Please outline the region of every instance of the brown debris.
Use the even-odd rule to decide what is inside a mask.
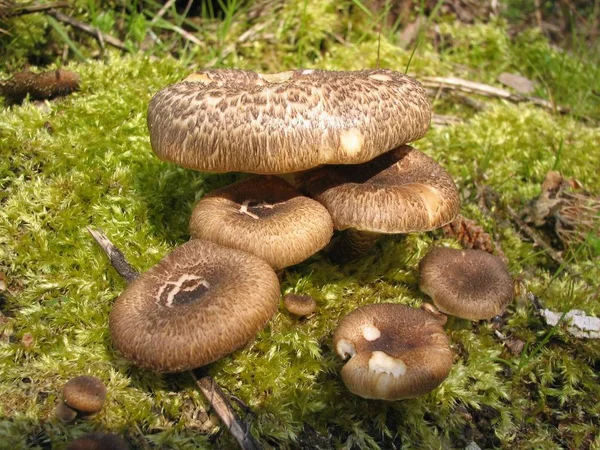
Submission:
[[[525,207],[522,214],[524,221],[536,227],[550,229],[565,248],[584,242],[589,234],[598,234],[600,226],[600,196],[591,194],[583,189],[583,185],[575,179],[565,179],[561,172],[549,171],[542,185],[542,193]]]
[[[495,254],[506,261],[506,257],[500,247],[495,243],[490,235],[480,226],[474,221],[459,215],[450,223],[444,226],[442,230],[445,236],[456,238],[464,249],[477,249],[485,251],[491,254]]]
[[[28,95],[33,100],[39,100],[50,99],[59,96],[68,95],[79,88],[80,78],[78,74],[67,70],[59,69],[37,74],[29,71],[20,72],[15,74],[12,78],[0,83],[0,94],[5,97],[8,103],[21,103]]]

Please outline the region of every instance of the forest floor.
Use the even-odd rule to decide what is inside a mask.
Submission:
[[[108,326],[110,307],[125,285],[87,232],[89,226],[102,229],[140,272],[147,269],[189,238],[188,223],[193,206],[203,195],[244,175],[199,173],[160,161],[151,151],[146,120],[149,99],[160,89],[201,68],[237,68],[274,73],[298,67],[337,70],[386,68],[409,73],[428,87],[435,115],[429,133],[414,145],[448,169],[460,190],[463,216],[473,221],[504,256],[515,283],[515,300],[499,320],[477,322],[451,318],[445,326],[456,358],[448,378],[427,396],[395,402],[365,400],[350,394],[338,376],[343,363],[333,351],[332,333],[341,318],[361,305],[388,302],[417,306],[430,299],[418,289],[418,263],[432,246],[461,247],[459,237],[439,231],[386,237],[366,257],[338,266],[319,254],[281,273],[281,291],[312,295],[319,305],[315,316],[297,320],[282,308],[250,345],[213,364],[207,370],[228,393],[248,406],[239,410],[265,448],[428,449],[446,448],[600,449],[600,345],[593,335],[576,337],[565,313],[576,310],[600,318],[600,128],[600,47],[596,38],[600,2],[565,2],[561,10],[534,8],[527,2],[420,1],[404,16],[392,9],[378,13],[358,1],[287,1],[226,2],[194,12],[169,2],[162,13],[158,3],[117,3],[113,10],[92,1],[50,11],[18,15],[5,13],[16,5],[0,4],[0,81],[25,68],[36,72],[61,68],[76,72],[82,81],[74,93],[49,100],[12,101],[6,90],[0,119],[0,449],[60,449],[75,438],[91,431],[111,431],[124,436],[134,449],[234,448],[233,438],[222,429],[189,374],[162,375],[136,368],[112,347]],[[95,418],[64,424],[53,415],[64,382],[80,374],[96,375],[108,385],[107,405]],[[516,87],[501,84],[507,73],[523,77]],[[544,320],[544,308],[560,314],[556,326]],[[553,188],[541,184],[558,173],[562,181]],[[481,82],[476,93],[468,82]],[[81,29],[92,26],[92,36]]]

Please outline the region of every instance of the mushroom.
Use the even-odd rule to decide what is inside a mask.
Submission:
[[[439,310],[447,314],[475,321],[492,318],[501,314],[514,297],[513,281],[505,265],[500,258],[482,250],[474,250],[470,249],[462,250],[440,247],[435,247],[429,251],[419,264],[420,272],[420,289],[431,298]]]
[[[89,433],[76,439],[67,445],[66,450],[129,450],[130,446],[123,438],[116,434],[110,433],[95,432],[93,433]]]
[[[92,376],[82,375],[84,376],[78,376],[68,381],[64,386],[62,391],[63,399],[57,406],[56,411],[56,416],[64,422],[69,422],[75,419],[77,415],[82,415],[87,416],[95,414],[101,410],[105,402],[107,391],[106,387],[100,379]]]
[[[272,268],[262,259],[242,251],[228,248],[204,240],[194,239],[176,248],[156,265],[131,282],[116,301],[110,314],[109,325],[114,345],[123,355],[141,367],[161,372],[178,372],[200,367],[217,360],[247,344],[265,325],[277,310],[280,294],[278,278]]]
[[[392,148],[420,138],[427,132],[431,116],[431,109],[426,92],[417,81],[401,73],[383,69],[346,72],[311,70],[296,70],[271,75],[231,69],[202,70],[180,82],[164,88],[152,98],[148,111],[148,123],[152,148],[161,159],[200,171],[219,172],[237,171],[250,173],[271,174],[292,173],[325,164],[355,164],[365,162]]]
[[[360,254],[373,245],[379,234],[391,234],[429,231],[440,227],[452,221],[460,210],[460,201],[457,189],[450,175],[430,157],[409,146],[400,146],[362,165],[349,165],[327,166],[306,172],[299,177],[303,190],[326,207],[332,217],[335,229],[352,231],[346,244],[349,250],[341,250],[353,256]]]
[[[292,314],[300,317],[304,317],[312,314],[315,310],[317,305],[315,300],[312,296],[305,295],[291,294],[291,293],[284,296],[283,302],[286,309]]]
[[[418,309],[400,304],[383,303],[363,306],[353,311],[342,319],[335,331],[333,339],[336,352],[345,360],[350,358],[341,371],[343,381],[349,390],[359,396],[370,399],[398,400],[423,395],[438,386],[449,374],[453,360],[448,338],[443,329],[446,317],[430,307]]]
[[[320,250],[329,242],[333,233],[333,224],[330,216],[326,209],[316,201],[302,195],[286,181],[274,176],[255,176],[217,190],[202,198],[194,209],[190,222],[190,231],[193,238],[205,239],[227,247],[236,248],[258,256],[266,261],[276,270],[299,263]]]

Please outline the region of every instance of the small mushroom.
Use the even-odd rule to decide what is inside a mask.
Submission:
[[[244,346],[262,329],[277,310],[280,294],[279,281],[273,269],[263,260],[246,252],[224,247],[205,240],[194,239],[176,248],[156,265],[131,282],[115,302],[109,318],[110,331],[114,345],[123,355],[141,367],[160,372],[176,372],[190,370],[210,363]]]
[[[106,387],[102,381],[96,377],[83,375],[73,378],[66,383],[63,388],[63,399],[66,406],[78,412],[85,414],[93,414],[99,412],[103,407],[106,397],[107,392]]]
[[[76,439],[67,445],[66,450],[129,450],[130,446],[123,438],[116,434],[110,433],[95,432],[93,433],[89,433]]]
[[[500,258],[482,250],[474,250],[470,249],[462,250],[440,247],[435,247],[429,251],[419,264],[420,272],[420,289],[431,298],[439,310],[447,314],[474,321],[488,319],[501,314],[514,297],[513,281],[505,265]]]
[[[312,314],[315,310],[317,305],[315,299],[310,296],[306,295],[290,294],[285,295],[283,300],[285,308],[292,314],[300,317],[304,317]]]
[[[78,414],[77,411],[66,405],[63,400],[60,400],[56,407],[55,412],[55,416],[64,423],[68,423],[74,421],[77,417]]]
[[[420,138],[427,132],[431,116],[431,108],[426,92],[418,82],[403,74],[389,70],[368,70],[349,72],[298,70],[272,74],[263,74],[240,70],[215,69],[199,71],[180,82],[164,88],[152,98],[148,111],[148,124],[152,148],[159,158],[201,171],[218,172],[236,171],[249,173],[274,174],[292,173],[325,164],[355,164],[365,162],[392,148]]]
[[[355,394],[365,398],[373,399],[396,400],[420,396],[432,390],[446,378],[452,366],[453,356],[449,346],[449,340],[442,327],[447,318],[430,307],[418,309],[399,304],[373,304],[358,308],[342,319],[335,331],[333,340],[336,352],[345,360],[350,358],[341,371],[342,379],[349,390]]]
[[[372,245],[379,234],[391,234],[429,231],[440,227],[452,221],[460,210],[460,201],[457,189],[450,175],[430,157],[409,146],[402,146],[388,152],[364,164],[352,165],[324,166],[302,174],[299,178],[303,190],[326,207],[332,217],[336,230],[351,230],[350,253],[359,254]]]
[[[246,251],[265,260],[276,270],[299,263],[325,247],[330,240],[333,233],[333,224],[330,216],[326,209],[316,201],[302,195],[286,181],[274,176],[255,176],[217,190],[202,198],[193,211],[190,223],[191,237],[209,240],[221,245]]]

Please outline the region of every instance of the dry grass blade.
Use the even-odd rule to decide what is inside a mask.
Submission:
[[[83,22],[77,20],[67,15],[57,11],[50,10],[46,13],[58,21],[64,23],[82,31],[94,37],[102,44],[102,42],[124,51],[130,51],[123,42],[114,37],[101,32],[99,29]]]

